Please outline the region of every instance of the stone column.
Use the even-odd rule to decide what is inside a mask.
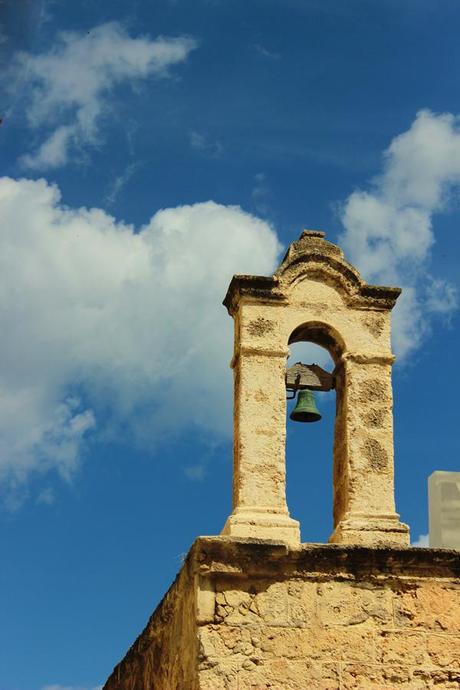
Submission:
[[[329,541],[370,545],[386,544],[405,545],[409,544],[409,532],[407,526],[401,523],[395,510],[394,491],[393,434],[391,367],[394,359],[392,355],[370,356],[345,353],[337,368],[336,388],[337,392],[337,412],[334,447],[334,531]]]
[[[233,511],[221,533],[233,536],[280,540],[296,545],[300,543],[299,523],[289,517],[286,501],[285,482],[286,391],[285,386],[285,373],[288,350],[243,344],[236,349],[232,364],[234,371],[234,464],[233,487]]]

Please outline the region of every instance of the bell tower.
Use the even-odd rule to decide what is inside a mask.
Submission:
[[[366,284],[336,246],[326,241],[322,232],[306,231],[291,246],[274,276],[234,276],[224,303],[234,319],[234,454],[233,509],[220,536],[197,537],[182,565],[179,573],[144,629],[107,680],[103,690],[342,690],[427,689],[450,690],[460,683],[460,552],[443,549],[410,548],[408,527],[400,522],[394,502],[391,368],[394,360],[390,346],[390,313],[401,290]],[[289,515],[285,494],[285,424],[319,419],[311,394],[314,389],[337,391],[333,466],[334,498],[334,529],[328,544],[300,543],[299,523]],[[302,362],[286,368],[289,343],[310,340],[328,349],[335,364],[332,373]],[[286,389],[301,391],[292,421],[286,422]]]
[[[234,352],[231,364],[234,374],[234,440],[233,509],[223,529],[223,535],[285,541],[293,546],[300,543],[299,523],[290,516],[286,502],[285,469],[286,405],[286,365],[289,343],[310,341],[327,348],[335,364],[336,411],[333,466],[334,527],[330,542],[369,545],[408,545],[409,528],[401,523],[395,509],[394,492],[392,396],[391,371],[394,360],[390,340],[390,314],[400,292],[400,288],[376,286],[365,283],[355,268],[346,261],[340,248],[327,241],[323,232],[307,230],[289,248],[273,277],[234,275],[223,303],[234,320]]]

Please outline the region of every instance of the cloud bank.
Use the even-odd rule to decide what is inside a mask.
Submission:
[[[369,281],[402,286],[404,291],[395,308],[393,322],[393,336],[395,353],[403,357],[418,347],[429,329],[434,314],[448,316],[457,306],[457,292],[456,287],[429,273],[430,251],[434,243],[433,216],[448,207],[456,187],[460,184],[460,118],[450,114],[437,115],[427,110],[421,110],[407,131],[393,139],[384,156],[383,173],[373,180],[370,191],[355,191],[348,198],[341,210],[341,219],[345,229],[340,241],[349,258]]]
[[[185,61],[197,44],[192,37],[159,37],[153,40],[148,37],[131,38],[120,24],[111,22],[99,26],[88,32],[60,32],[55,45],[46,53],[35,55],[20,53],[16,59],[16,69],[24,73],[24,89],[27,93],[26,112],[29,126],[34,130],[47,132],[46,137],[37,150],[22,157],[21,162],[25,168],[39,170],[61,167],[68,162],[71,154],[85,145],[97,146],[100,142],[100,123],[110,109],[110,99],[115,88],[125,82],[130,83],[151,77],[164,78],[170,76],[172,67]]]
[[[0,483],[12,502],[20,501],[30,476],[52,471],[70,481],[90,440],[117,436],[154,448],[165,435],[195,431],[217,439],[230,433],[232,322],[220,304],[233,273],[271,274],[276,267],[280,249],[276,233],[269,224],[235,207],[208,202],[158,211],[145,226],[137,229],[118,221],[100,209],[68,208],[61,203],[59,189],[42,180],[0,178],[0,358]],[[458,119],[451,115],[436,115],[423,110],[407,132],[394,139],[385,155],[384,169],[368,191],[354,191],[341,209],[345,230],[340,241],[350,258],[370,281],[401,284],[405,289],[394,320],[395,350],[405,356],[421,343],[435,314],[447,316],[457,307],[456,289],[428,271],[434,236],[431,217],[448,206],[460,179],[460,136]],[[45,490],[36,498],[39,503],[53,502],[55,493]],[[182,422],[171,421],[170,409],[184,409]]]
[[[1,179],[0,184],[0,318],[3,327],[0,342],[0,481],[10,494],[21,495],[30,474],[55,471],[65,479],[72,478],[88,438],[118,431],[153,447],[164,434],[175,430],[168,411],[172,408],[185,410],[179,431],[194,428],[220,435],[230,432],[232,322],[221,303],[233,272],[269,274],[275,269],[280,247],[273,228],[237,207],[227,207],[211,202],[160,210],[140,231],[117,221],[100,209],[70,209],[61,204],[59,190],[45,181]]]

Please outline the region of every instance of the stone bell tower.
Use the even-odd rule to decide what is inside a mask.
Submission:
[[[417,690],[460,688],[460,551],[409,548],[409,528],[400,522],[394,503],[392,410],[390,313],[401,290],[365,284],[338,247],[326,241],[322,232],[306,231],[291,246],[274,276],[234,276],[224,302],[234,321],[234,451],[233,508],[220,536],[197,538],[176,579],[132,647],[107,680],[103,690]],[[312,384],[299,364],[294,378],[286,367],[289,344],[309,340],[326,348],[335,362],[334,372],[324,373],[337,392],[333,465],[334,529],[328,544],[300,544],[299,523],[289,515],[285,491],[286,388]]]
[[[323,231],[304,231],[298,241],[292,243],[278,270],[270,277],[234,276],[224,302],[235,323],[235,348],[232,364],[234,372],[234,454],[233,511],[222,533],[234,536],[280,539],[296,545],[300,542],[299,524],[289,516],[285,495],[286,365],[289,344],[301,341],[310,341],[326,348],[335,362],[337,405],[334,446],[334,531],[330,538],[332,542],[364,544],[409,544],[408,528],[400,522],[394,505],[392,396],[391,370],[394,359],[390,341],[390,314],[401,289],[368,285],[345,259],[341,250],[325,240]]]

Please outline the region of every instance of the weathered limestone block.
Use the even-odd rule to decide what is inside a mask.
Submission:
[[[199,538],[192,548],[180,574],[138,639],[104,686],[105,690],[427,690],[451,690],[460,687],[460,552],[447,550],[352,546],[348,545],[305,545],[293,549],[282,543],[226,537]]]
[[[388,623],[393,620],[393,599],[392,592],[384,586],[379,587],[376,582],[372,587],[366,582],[362,583],[338,582],[319,583],[317,590],[319,601],[320,618],[324,626],[357,626],[372,626],[375,621],[382,623]]]
[[[447,630],[451,632],[460,633],[460,588],[459,583],[449,583],[434,581],[425,583],[422,588],[416,583],[407,586],[395,604],[395,623],[397,627],[408,627],[429,630]]]

